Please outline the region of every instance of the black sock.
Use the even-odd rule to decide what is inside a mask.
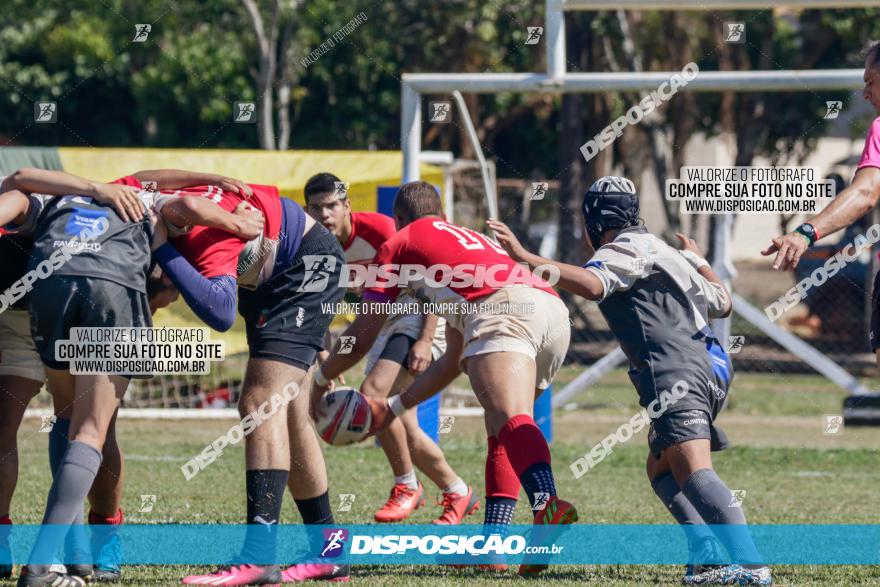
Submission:
[[[528,497],[533,510],[536,509],[536,505],[538,510],[543,509],[540,503],[536,504],[538,500],[535,494],[542,493],[547,494],[543,501],[545,505],[548,498],[556,495],[556,490],[554,478],[550,464],[545,462],[538,462],[528,468],[520,477],[520,482]]]
[[[295,503],[303,520],[303,523],[307,525],[332,525],[335,523],[330,504],[329,496],[329,492],[326,491],[322,494],[313,498],[299,499],[295,499]],[[315,553],[320,553],[323,548],[324,538],[320,533],[312,531],[308,533],[311,551]]]
[[[282,501],[286,487],[289,473],[285,470],[270,469],[266,470],[246,470],[247,504],[247,521],[248,527],[243,552],[247,562],[254,563],[255,559],[261,561],[269,561],[268,564],[275,564],[277,548],[277,530],[280,519]]]
[[[334,524],[334,519],[330,505],[329,492],[325,492],[315,498],[295,499],[296,505],[305,524],[322,525],[330,525]]]
[[[704,519],[727,550],[732,562],[750,567],[761,567],[763,563],[749,531],[744,513],[741,507],[733,504],[731,491],[713,469],[700,469],[692,474],[682,486],[682,491]]]
[[[512,498],[504,497],[487,496],[485,500],[484,531],[485,535],[497,534],[506,537],[513,519],[517,500]]]

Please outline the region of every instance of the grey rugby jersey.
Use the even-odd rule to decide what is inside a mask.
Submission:
[[[604,292],[598,306],[631,364],[630,376],[640,393],[641,404],[645,406],[662,391],[669,390],[676,381],[685,380],[692,390],[711,391],[715,381],[728,384],[732,374],[726,353],[714,339],[708,320],[722,315],[728,303],[728,297],[723,287],[702,277],[679,252],[641,226],[623,229],[612,242],[602,246],[584,267],[595,274],[603,283]],[[682,400],[675,408],[687,409],[687,400]]]

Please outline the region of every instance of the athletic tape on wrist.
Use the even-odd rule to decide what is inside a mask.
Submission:
[[[399,395],[395,395],[387,400],[387,403],[392,412],[397,416],[400,417],[407,409],[403,404],[401,399]]]
[[[681,250],[680,253],[694,268],[698,270],[703,267],[707,267],[711,265],[704,259],[698,255],[694,252],[689,250]]]
[[[315,372],[314,379],[317,384],[321,386],[325,386],[329,385],[330,381],[323,375],[321,367],[319,367]]]

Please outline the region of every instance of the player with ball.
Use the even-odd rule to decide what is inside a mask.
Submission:
[[[442,286],[425,274],[411,278],[406,286],[416,297],[450,309],[445,317],[447,351],[408,387],[408,394],[422,389],[430,394],[452,382],[462,371],[467,373],[476,396],[484,409],[487,438],[485,524],[497,532],[510,525],[521,485],[535,511],[535,525],[566,525],[578,520],[575,506],[557,497],[548,444],[533,418],[534,399],[549,386],[565,357],[570,337],[568,310],[556,292],[547,284],[511,259],[497,243],[479,233],[444,221],[440,197],[430,183],[414,182],[403,185],[394,199],[393,213],[399,232],[382,245],[373,262],[395,275],[403,265],[427,267],[442,265],[473,275],[474,280],[457,280]],[[319,395],[329,390],[329,382],[358,362],[370,350],[388,315],[380,311],[360,314],[342,336],[355,336],[353,350],[340,355],[338,343],[327,360],[316,373],[313,394]],[[400,284],[389,280],[368,284],[363,295],[366,302],[393,302],[405,291]],[[384,428],[394,415],[406,411],[397,395],[384,404],[370,402],[372,412],[371,433]],[[544,570],[547,565],[542,563],[522,564],[519,573],[526,576]],[[476,306],[496,309],[491,313],[471,313]],[[504,309],[513,307],[530,309],[517,315]]]

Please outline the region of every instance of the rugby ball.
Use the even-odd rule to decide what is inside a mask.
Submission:
[[[362,441],[368,434],[371,424],[371,410],[366,397],[357,390],[351,387],[339,387],[321,397],[316,408],[318,419],[316,426],[319,436],[328,443],[335,446],[344,446]]]

